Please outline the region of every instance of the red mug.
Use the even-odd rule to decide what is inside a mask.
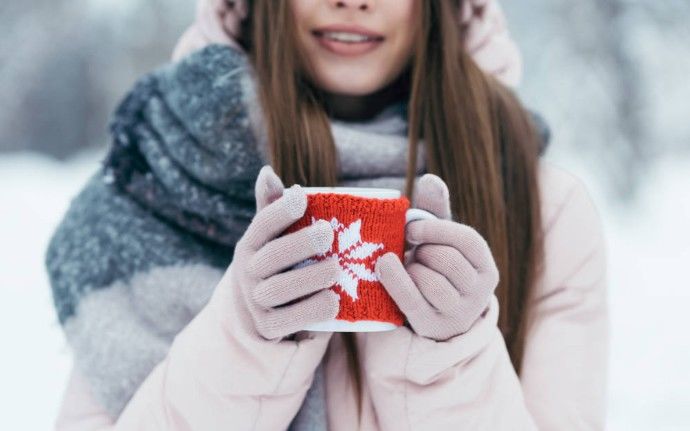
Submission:
[[[396,189],[348,187],[303,187],[307,194],[308,202],[306,213],[283,233],[290,233],[310,225],[320,219],[328,220],[334,230],[334,239],[331,249],[299,263],[292,268],[298,268],[327,259],[338,259],[341,269],[337,282],[330,288],[340,295],[340,309],[335,319],[313,323],[303,330],[339,332],[367,332],[392,330],[403,324],[405,317],[376,276],[375,271],[376,260],[385,253],[394,252],[403,261],[405,241],[405,226],[411,221],[438,217],[427,211],[410,207],[410,201]]]

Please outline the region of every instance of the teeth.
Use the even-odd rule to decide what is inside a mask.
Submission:
[[[340,41],[345,42],[362,42],[375,39],[374,38],[358,34],[343,32],[324,32],[323,36],[331,39]]]

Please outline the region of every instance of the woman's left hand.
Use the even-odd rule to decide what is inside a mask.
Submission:
[[[499,280],[499,273],[488,244],[478,232],[469,226],[452,220],[448,188],[441,178],[432,174],[425,174],[417,183],[413,206],[434,213],[440,219],[422,219],[408,223],[405,236],[407,241],[416,246],[405,259],[404,265],[395,253],[387,253],[379,258],[375,268],[378,278],[406,317],[411,328],[416,334],[438,341],[443,341],[468,331],[487,308]]]

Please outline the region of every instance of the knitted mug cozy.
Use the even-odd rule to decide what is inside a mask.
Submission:
[[[376,198],[337,193],[307,194],[308,202],[306,211],[302,218],[289,227],[283,234],[291,233],[310,225],[321,219],[329,221],[334,231],[334,239],[330,250],[307,259],[294,266],[298,268],[327,259],[337,259],[341,268],[338,281],[330,288],[340,295],[340,310],[336,318],[336,330],[351,331],[384,330],[394,329],[404,323],[404,316],[377,277],[374,270],[377,259],[385,253],[394,252],[402,261],[404,254],[406,214],[411,202],[404,196],[397,198]]]

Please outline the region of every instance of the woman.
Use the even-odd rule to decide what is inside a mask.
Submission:
[[[59,317],[75,355],[75,365],[57,423],[58,429],[334,429],[603,429],[608,331],[604,244],[600,218],[581,180],[539,158],[540,140],[534,123],[509,88],[519,80],[519,64],[497,3],[490,1],[259,0],[228,4],[200,2],[198,25],[184,35],[173,62],[140,79],[115,112],[111,125],[114,141],[107,158],[74,201],[51,241],[46,258]],[[405,325],[391,332],[331,334],[298,330],[306,324],[336,315],[339,297],[329,288],[335,268],[326,264],[281,272],[291,264],[330,245],[334,232],[319,223],[278,239],[281,229],[304,214],[306,198],[300,185],[394,186],[413,198],[413,206],[434,212],[440,219],[411,222],[405,236],[418,246],[401,260],[385,254],[376,264],[376,274],[408,319]],[[345,23],[367,28],[378,41],[358,42],[362,37],[324,26]]]

